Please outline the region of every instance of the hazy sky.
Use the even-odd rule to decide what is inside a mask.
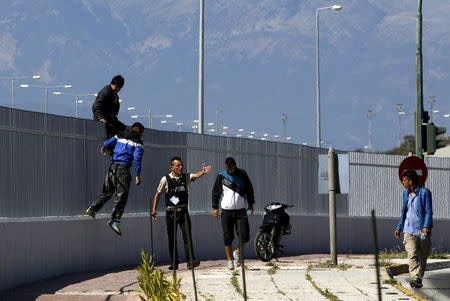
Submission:
[[[321,48],[322,138],[326,146],[331,145],[338,149],[353,150],[368,144],[368,129],[367,110],[374,110],[373,125],[373,143],[375,151],[395,147],[397,131],[395,104],[403,103],[407,114],[402,123],[403,134],[413,132],[412,114],[415,108],[415,54],[416,0],[351,0],[333,1],[311,0],[205,0],[205,120],[215,122],[217,109],[223,109],[220,124],[259,133],[282,134],[281,114],[287,113],[287,135],[294,137],[293,142],[315,145],[316,137],[315,52],[315,8],[338,4],[344,6],[342,11],[322,10],[320,20]],[[35,84],[73,84],[70,93],[96,93],[116,74],[122,74],[127,82],[119,96],[124,100],[120,117],[126,123],[132,123],[127,107],[135,106],[141,115],[151,108],[153,114],[173,114],[176,121],[197,120],[198,18],[198,0],[65,0],[1,0],[0,23],[0,76],[40,74],[43,78]],[[434,0],[424,2],[424,97],[426,109],[429,96],[436,96],[435,108],[441,112],[435,117],[437,125],[450,126],[449,119],[441,117],[450,111],[448,100],[450,60],[450,1]],[[26,80],[17,83],[16,94],[17,108],[43,111],[43,90],[19,88],[20,83],[32,83]],[[72,97],[50,95],[48,112],[72,116],[76,113]],[[10,106],[11,101],[9,81],[0,81],[0,105]],[[90,104],[81,104],[81,117],[91,118]],[[174,125],[164,125],[155,119],[154,128],[176,130]]]

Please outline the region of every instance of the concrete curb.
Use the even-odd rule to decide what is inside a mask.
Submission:
[[[396,264],[386,267],[380,271],[381,277],[383,281],[393,279],[395,276],[409,272],[409,268],[408,264]],[[420,301],[426,301],[429,300],[419,295],[413,291],[405,287],[398,283],[396,284],[390,284],[404,293]],[[427,271],[450,268],[450,260],[448,261],[436,262],[428,263],[426,267]]]

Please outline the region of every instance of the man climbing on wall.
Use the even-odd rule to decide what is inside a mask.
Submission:
[[[85,215],[95,218],[96,214],[111,197],[116,193],[117,199],[115,206],[111,215],[111,219],[107,224],[116,234],[121,235],[120,224],[120,220],[125,208],[126,203],[128,198],[131,179],[130,168],[133,164],[135,172],[135,181],[136,185],[140,185],[141,181],[140,177],[141,167],[141,163],[144,150],[142,139],[144,132],[144,127],[141,123],[137,122],[132,125],[130,132],[125,135],[117,135],[112,137],[103,143],[102,150],[107,149],[113,151],[112,160],[109,168],[107,172],[102,191],[98,198],[86,211]]]

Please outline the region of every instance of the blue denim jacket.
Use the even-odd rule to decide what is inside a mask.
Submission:
[[[415,191],[418,202],[418,216],[422,229],[427,228],[431,229],[433,226],[432,215],[433,217],[432,204],[432,195],[430,190],[424,187],[418,186]],[[403,202],[401,214],[400,218],[397,225],[396,230],[402,231],[403,229],[406,216],[409,190],[405,190],[403,193]]]

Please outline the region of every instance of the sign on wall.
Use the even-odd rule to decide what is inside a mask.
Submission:
[[[338,154],[336,158],[336,170],[337,168],[336,177],[336,193],[349,194],[349,154]],[[328,194],[328,154],[320,154],[319,157],[318,185],[319,194]]]

